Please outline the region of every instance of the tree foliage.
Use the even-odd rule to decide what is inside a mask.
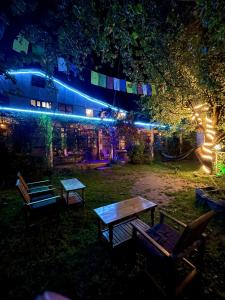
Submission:
[[[8,37],[21,33],[34,45],[39,45],[44,48],[44,53],[40,58],[29,52],[29,55],[14,53],[8,54],[4,47],[0,47],[0,65],[2,72],[12,67],[36,62],[52,75],[57,62],[57,56],[61,55],[72,62],[81,70],[85,67],[94,69],[107,70],[112,75],[116,74],[130,81],[155,83],[158,88],[157,96],[141,98],[140,105],[150,118],[178,126],[182,121],[182,127],[190,115],[190,111],[196,103],[207,102],[210,107],[214,122],[219,129],[224,129],[225,79],[225,54],[224,49],[225,27],[225,5],[223,0],[203,0],[191,1],[169,0],[115,1],[103,0],[93,1],[56,0],[52,1],[34,0],[14,0],[2,5],[6,29],[2,41]]]

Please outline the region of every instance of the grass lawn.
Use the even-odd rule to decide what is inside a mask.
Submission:
[[[86,194],[86,204],[85,208],[77,206],[61,207],[58,215],[51,215],[44,224],[25,230],[24,218],[21,212],[22,202],[17,190],[13,188],[1,190],[0,209],[1,213],[0,226],[1,239],[0,256],[1,261],[0,266],[1,299],[15,299],[20,300],[33,299],[44,290],[53,290],[73,299],[120,299],[124,298],[149,299],[158,299],[157,293],[143,272],[134,266],[130,248],[122,249],[116,253],[116,258],[111,256],[108,248],[97,240],[97,224],[93,209],[100,206],[125,199],[131,197],[131,189],[136,179],[150,172],[158,173],[161,177],[165,174],[186,179],[199,184],[212,184],[211,180],[192,175],[196,165],[189,162],[183,163],[156,164],[139,166],[138,165],[116,166],[111,169],[102,171],[92,170],[80,170],[56,169],[52,177],[52,182],[57,188],[58,194],[60,190],[59,180],[67,178],[76,177],[87,185]],[[198,286],[193,283],[193,288],[188,291],[185,298],[201,297],[201,299],[225,299],[225,217],[224,220],[213,219],[208,228],[208,241],[204,259],[204,267],[202,275],[198,282]],[[196,207],[194,189],[192,188],[174,194],[176,199],[163,208],[182,221],[187,222],[202,214],[206,209]],[[214,183],[224,188],[222,179]]]

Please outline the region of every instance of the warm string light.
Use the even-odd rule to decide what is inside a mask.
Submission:
[[[202,168],[205,173],[210,174],[211,172],[210,167],[209,169],[206,165],[202,165]]]
[[[203,122],[204,120],[205,126],[205,138],[206,140],[201,147],[201,151],[199,153],[202,163],[202,168],[205,173],[210,174],[211,172],[211,167],[208,166],[208,162],[212,163],[214,159],[214,149],[211,148],[214,146],[214,141],[216,133],[214,129],[213,122],[208,116],[205,116],[203,120],[202,116],[202,113],[206,112],[210,109],[207,103],[205,103],[194,106],[194,112],[192,117],[192,121],[196,121],[199,125],[203,126]]]

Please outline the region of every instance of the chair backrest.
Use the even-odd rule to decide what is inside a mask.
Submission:
[[[17,188],[18,188],[20,193],[22,196],[23,200],[26,204],[30,203],[30,196],[27,191],[23,184],[22,183],[20,179],[18,179],[16,183]]]
[[[18,171],[17,176],[20,180],[26,189],[28,190],[28,186],[25,181],[21,173],[19,172]]]
[[[189,224],[187,226],[184,230],[182,234],[174,248],[173,252],[176,254],[180,253],[184,251],[196,241],[197,241],[202,239],[202,235],[209,222],[213,217],[216,213],[215,211],[209,211],[198,218]]]

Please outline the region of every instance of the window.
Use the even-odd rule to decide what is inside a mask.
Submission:
[[[41,76],[32,75],[31,81],[31,85],[36,87],[45,88],[46,84],[46,82],[45,78],[39,77]]]
[[[51,109],[52,105],[52,103],[48,101],[44,101],[36,100],[33,99],[31,100],[30,101],[31,106],[36,107],[40,107],[44,108]]]
[[[116,117],[117,117],[118,120],[122,120],[125,119],[126,115],[126,113],[124,112],[118,112]]]
[[[86,116],[89,117],[93,117],[93,109],[86,109]]]
[[[30,102],[31,106],[36,106],[36,100],[31,100]]]
[[[61,112],[68,113],[72,113],[73,111],[73,105],[61,103],[59,103],[58,106],[58,110]]]

